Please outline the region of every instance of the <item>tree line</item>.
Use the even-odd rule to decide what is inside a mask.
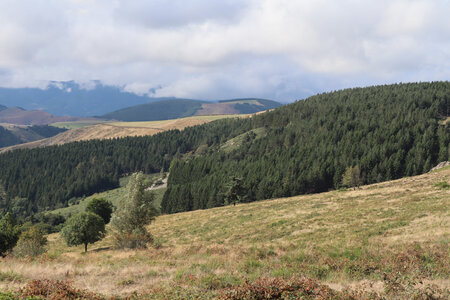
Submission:
[[[228,203],[227,194],[230,178],[240,178],[240,189],[246,192],[241,201],[248,202],[263,199],[326,191],[341,186],[346,168],[359,166],[362,183],[370,183],[423,173],[440,161],[449,159],[450,124],[442,122],[449,116],[450,82],[432,82],[389,85],[345,90],[317,95],[251,118],[224,119],[198,126],[165,132],[153,136],[77,142],[69,144],[29,150],[17,150],[0,155],[0,207],[17,215],[26,216],[36,212],[65,206],[74,198],[117,187],[119,178],[134,172],[153,173],[170,170],[168,185],[162,204],[163,212],[168,213],[219,206]],[[241,143],[233,143],[225,150],[224,143],[238,137]]]

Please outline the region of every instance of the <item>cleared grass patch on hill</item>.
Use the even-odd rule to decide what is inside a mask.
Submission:
[[[77,213],[85,210],[87,205],[92,199],[97,198],[103,198],[111,201],[116,208],[121,199],[125,198],[127,195],[127,189],[126,187],[128,183],[129,177],[125,177],[120,179],[120,186],[119,188],[95,194],[85,198],[79,199],[77,203],[73,205],[67,207],[61,208],[51,211],[51,213],[60,214],[66,217]],[[155,200],[154,203],[156,208],[160,209],[162,198],[166,189],[167,188],[160,188],[158,189],[154,189],[153,192],[155,196]],[[160,174],[151,174],[146,176],[147,180],[152,181],[160,177]]]
[[[230,287],[255,288],[250,283],[279,282],[260,278],[311,278],[338,291],[346,290],[359,291],[362,296],[352,299],[364,299],[368,292],[391,299],[411,299],[418,295],[434,295],[436,299],[448,297],[450,266],[449,244],[450,232],[449,190],[436,187],[435,183],[444,182],[450,183],[450,167],[423,175],[366,186],[359,189],[277,199],[157,217],[149,229],[156,239],[155,246],[146,250],[132,251],[112,250],[109,237],[95,244],[86,255],[81,247],[67,247],[57,233],[51,236],[48,254],[32,262],[11,258],[0,260],[0,269],[5,273],[12,272],[20,281],[7,279],[0,282],[0,290],[16,290],[31,279],[68,279],[74,287],[108,296],[115,295],[126,296],[136,292],[140,298],[163,298],[167,299],[186,298],[212,298],[225,295]]]
[[[192,126],[216,120],[226,118],[230,118],[245,117],[248,115],[238,115],[231,114],[227,115],[214,115],[196,116],[177,119],[157,121],[128,122],[110,122],[106,125],[130,128],[136,127],[139,128],[161,128],[180,129],[184,128],[188,126]]]
[[[242,144],[251,139],[258,139],[266,135],[266,130],[263,128],[257,128],[245,133],[237,136],[231,139],[226,142],[221,146],[221,150],[223,150],[226,152],[230,152],[235,149],[239,148]]]
[[[56,127],[68,129],[74,129],[83,127],[90,126],[107,122],[108,121],[106,121],[99,119],[86,119],[88,120],[83,120],[67,122],[57,122],[49,125]]]

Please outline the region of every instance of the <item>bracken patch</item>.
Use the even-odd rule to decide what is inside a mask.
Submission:
[[[105,298],[94,293],[76,289],[72,287],[68,281],[50,280],[34,280],[29,282],[26,286],[19,291],[20,297],[36,297],[48,299],[52,300],[67,299],[75,299],[98,300]]]

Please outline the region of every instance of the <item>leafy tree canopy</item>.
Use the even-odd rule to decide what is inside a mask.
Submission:
[[[157,211],[153,205],[154,195],[151,191],[146,191],[146,186],[144,182],[144,176],[142,172],[132,174],[127,186],[128,192],[127,197],[121,201],[113,215],[111,221],[112,228],[116,237],[116,241],[120,241],[121,246],[134,248],[144,246],[146,242],[150,240],[145,226],[151,223],[157,213]],[[127,242],[127,237],[132,240]]]
[[[20,233],[17,225],[15,220],[11,214],[7,212],[0,220],[0,255],[5,255],[7,251],[11,250],[16,244]]]
[[[100,216],[103,220],[105,224],[108,224],[111,218],[111,214],[112,214],[114,208],[113,204],[109,201],[103,198],[95,198],[88,202],[86,209],[86,212],[91,212]]]
[[[66,224],[62,230],[61,233],[66,242],[70,246],[75,246],[79,245],[84,244],[85,248],[85,252],[87,252],[87,245],[94,243],[98,241],[104,237],[105,233],[105,226],[104,222],[102,218],[96,214],[89,212],[81,212],[75,215],[74,215],[67,220]]]

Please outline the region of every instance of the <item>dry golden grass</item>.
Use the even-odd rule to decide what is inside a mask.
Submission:
[[[140,122],[111,122],[79,127],[72,129],[49,138],[4,148],[0,150],[2,152],[15,149],[44,147],[54,145],[59,145],[71,142],[98,139],[105,139],[118,138],[130,136],[138,136],[153,135],[164,131],[176,129],[182,130],[187,127],[199,125],[223,118],[240,117],[246,117],[249,115],[215,115],[213,116],[197,116],[171,120]],[[60,127],[64,123],[58,123]]]
[[[261,277],[275,277],[308,276],[318,279],[339,291],[346,286],[388,294],[387,284],[393,275],[416,284],[436,284],[442,289],[448,289],[450,284],[449,278],[450,190],[436,187],[436,183],[445,181],[450,183],[450,167],[431,173],[363,187],[357,190],[339,191],[271,200],[218,208],[161,216],[149,227],[159,247],[151,247],[147,250],[123,251],[110,249],[111,241],[109,237],[91,246],[87,254],[82,253],[83,247],[67,247],[57,234],[51,235],[48,253],[39,259],[32,261],[9,258],[0,260],[0,271],[16,274],[19,280],[5,280],[0,283],[0,289],[17,289],[30,279],[70,279],[75,287],[85,289],[108,296],[115,295],[125,296],[137,291],[142,297],[155,298],[214,297],[220,288]]]

